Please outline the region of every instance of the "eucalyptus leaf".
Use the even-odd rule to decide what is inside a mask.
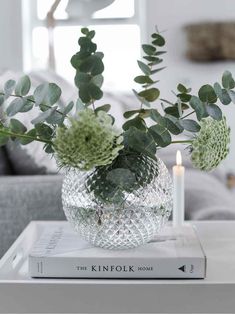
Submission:
[[[194,96],[192,96],[189,102],[191,107],[195,110],[197,118],[200,121],[201,120],[203,116],[205,111],[204,106],[200,99],[198,97]]]
[[[64,108],[63,113],[65,115],[67,115],[70,111],[71,113],[71,109],[72,110],[74,106],[74,102],[72,101],[70,101],[68,105]]]
[[[134,127],[143,131],[147,130],[146,129],[146,124],[144,120],[138,116],[134,118],[125,122],[122,127],[124,131],[127,131],[129,128]]]
[[[95,76],[93,78],[92,76],[91,82],[93,83],[100,88],[101,88],[104,80],[103,75],[100,74]]]
[[[154,39],[152,42],[152,44],[157,46],[161,47],[165,45],[165,41],[164,37],[159,34],[155,34],[157,33],[153,34],[152,36]]]
[[[138,113],[140,113],[141,109],[138,109],[136,110],[127,111],[122,115],[127,119]]]
[[[151,109],[150,112],[150,118],[154,121],[161,125],[162,126],[166,127],[166,121],[164,117],[162,117],[162,115],[158,112],[159,111],[155,109]]]
[[[152,46],[153,45],[143,44],[142,47],[143,50],[146,54],[151,56],[152,55],[156,52],[156,47]]]
[[[111,110],[111,105],[110,104],[107,104],[100,106],[95,109],[96,114],[97,112],[102,111],[109,112],[110,108]]]
[[[31,100],[30,102],[27,98],[24,98],[24,104],[22,108],[21,108],[19,112],[27,112],[31,110],[34,106],[34,104]]]
[[[59,99],[61,95],[61,90],[59,86],[54,83],[45,83],[41,84],[35,89],[34,94],[34,98],[37,105],[44,104],[51,106],[55,104]]]
[[[34,141],[37,136],[36,131],[35,129],[30,129],[32,130],[28,131],[25,135],[32,137],[33,138],[19,138],[19,140],[20,144],[25,145],[26,145]]]
[[[134,80],[136,83],[143,84],[150,84],[155,82],[148,76],[141,75],[136,77],[135,76]]]
[[[11,80],[9,80],[4,84],[4,88],[5,96],[8,97],[13,93],[16,83],[15,80],[9,79]]]
[[[9,125],[9,129],[14,133],[24,134],[27,130],[27,129],[24,125],[23,123],[16,119],[11,119]]]
[[[151,75],[151,71],[150,67],[141,61],[138,60],[137,62],[140,69],[141,69],[144,74],[148,76],[149,75]]]
[[[44,123],[38,123],[40,124],[36,124],[35,126],[36,134],[40,137],[38,138],[49,140],[51,139],[54,131],[53,130],[51,127]]]
[[[21,98],[15,98],[9,105],[6,110],[7,115],[10,117],[11,117],[15,115],[19,112],[21,111],[25,104],[25,101]]]
[[[54,153],[54,149],[52,145],[53,144],[48,144],[50,143],[46,144],[45,143],[44,148],[45,152],[49,154],[53,154]]]
[[[186,130],[190,132],[199,132],[200,130],[200,126],[196,121],[189,119],[181,119],[183,120],[179,120],[180,125]]]
[[[235,86],[235,82],[232,76],[231,72],[227,71],[226,70],[223,74],[222,79],[222,86],[226,89],[233,89]]]
[[[116,168],[111,170],[110,170],[107,175],[106,178],[109,182],[124,189],[128,189],[131,188],[135,183],[136,185],[136,178],[135,173],[126,168]]]
[[[17,83],[15,89],[16,96],[17,95],[24,96],[28,94],[29,90],[30,90],[31,84],[30,78],[26,75],[22,77],[21,77]]]
[[[163,147],[164,147],[168,146],[171,142],[171,136],[167,129],[164,127],[158,124],[152,126],[148,129],[150,133],[154,139],[154,140],[158,146]]]
[[[213,103],[217,101],[217,96],[212,86],[208,84],[204,85],[199,89],[198,95],[200,99],[202,102]]]
[[[214,85],[214,89],[217,96],[221,102],[222,104],[227,105],[231,103],[231,99],[230,94],[231,91],[227,91],[226,89],[222,89],[222,88],[219,83],[215,83]]]
[[[233,103],[234,105],[235,103],[235,92],[233,90],[229,90],[228,93],[230,98]]]
[[[145,154],[153,159],[157,160],[156,159],[155,155],[156,151],[156,146],[152,137],[149,133],[144,132],[134,127],[129,128],[125,133],[124,131],[124,142],[125,146],[126,146],[137,152]]]
[[[160,93],[159,89],[155,88],[151,88],[140,92],[139,95],[141,97],[142,97],[149,102],[153,102],[154,101],[159,97]]]
[[[96,55],[91,55],[83,61],[79,67],[79,69],[80,71],[88,73],[94,76],[101,74],[104,70],[104,65],[101,59]]]
[[[222,118],[222,112],[221,110],[217,105],[213,104],[209,104],[207,105],[206,106],[206,110],[209,115],[210,116],[214,119],[217,120],[221,120]]]
[[[179,119],[178,119],[173,116],[166,114],[164,118],[165,118],[165,121],[166,127],[170,132],[171,133],[175,135],[177,135],[183,132],[184,128],[181,125],[179,121]]]
[[[77,112],[81,111],[85,109],[85,107],[82,101],[80,101],[82,100],[78,98],[76,102],[76,112]]]
[[[35,125],[42,122],[46,121],[46,119],[47,119],[57,110],[57,106],[56,106],[52,108],[51,108],[46,111],[39,114],[39,116],[32,120],[31,123]]]
[[[163,67],[153,70],[151,70],[151,75],[152,75],[161,71],[165,69],[167,67]]]
[[[180,93],[184,93],[183,94],[188,92],[187,88],[182,84],[178,84],[177,88]]]

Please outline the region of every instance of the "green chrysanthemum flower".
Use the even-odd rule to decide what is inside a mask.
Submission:
[[[56,137],[54,142],[56,155],[58,161],[61,166],[77,168],[81,170],[89,170],[96,166],[107,165],[111,163],[118,155],[119,151],[123,148],[122,141],[123,139],[118,130],[113,127],[112,123],[112,119],[105,111],[100,111],[96,114],[90,109],[86,109],[79,113],[78,119],[70,118],[71,125],[68,127],[61,127],[57,129]]]
[[[192,163],[195,167],[205,171],[209,171],[215,169],[220,163],[228,154],[229,150],[228,146],[230,141],[230,130],[226,122],[226,118],[224,117],[219,121],[215,120],[210,117],[203,119],[200,123],[201,129],[196,137],[193,141],[191,149],[192,149],[191,159]]]

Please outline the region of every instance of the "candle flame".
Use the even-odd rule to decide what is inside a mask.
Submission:
[[[180,151],[178,150],[177,149],[176,158],[176,164],[179,166],[183,165],[182,164],[182,156]]]

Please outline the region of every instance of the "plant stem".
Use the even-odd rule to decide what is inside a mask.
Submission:
[[[0,134],[8,135],[9,136],[19,138],[23,138],[30,139],[41,142],[48,144],[54,145],[53,144],[53,142],[49,140],[44,139],[44,140],[37,137],[35,137],[25,134],[21,134],[15,133],[8,131],[6,131],[2,129],[0,129]]]
[[[193,114],[194,112],[195,114],[195,110],[182,117],[180,118],[183,119]]]
[[[172,141],[171,144],[185,143],[191,143],[194,141],[190,140],[181,140],[183,141],[180,140],[178,141]]]

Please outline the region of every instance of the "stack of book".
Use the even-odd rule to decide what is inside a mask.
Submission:
[[[179,228],[168,226],[163,231],[155,240],[150,242],[146,245],[138,248],[127,250],[108,250],[93,247],[79,237],[72,229],[67,223],[45,230],[32,250],[29,256],[29,273],[31,277],[60,278],[205,278],[206,274],[206,258],[194,228],[189,224]]]

